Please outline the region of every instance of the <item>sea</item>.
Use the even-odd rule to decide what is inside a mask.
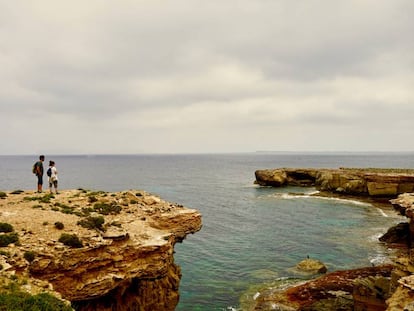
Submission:
[[[297,168],[337,168],[342,167],[375,168],[414,168],[414,153],[334,153],[255,152],[232,154],[153,154],[131,155],[46,155],[45,165],[50,160],[55,161],[59,176],[60,189],[82,189],[113,191],[140,189],[158,195],[163,199],[202,212],[203,228],[175,246],[175,262],[181,267],[180,300],[175,310],[184,311],[247,310],[257,296],[269,287],[282,286],[288,282],[302,280],[307,277],[297,273],[293,268],[298,262],[308,257],[322,261],[332,271],[387,263],[393,255],[393,251],[377,240],[390,227],[404,220],[389,206],[383,208],[355,200],[315,197],[316,189],[293,187],[277,188],[261,187],[254,184],[256,170],[262,169],[288,167]],[[38,155],[0,156],[0,190],[36,190],[36,179],[30,170]]]

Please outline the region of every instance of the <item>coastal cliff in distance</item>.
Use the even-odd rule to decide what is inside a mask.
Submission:
[[[174,310],[179,300],[179,284],[181,276],[180,268],[175,264],[173,255],[175,243],[182,241],[188,234],[198,232],[202,227],[201,215],[198,211],[165,201],[146,192],[134,190],[112,193],[79,189],[62,192],[56,195],[36,193],[29,191],[0,192],[0,238],[10,236],[15,238],[1,245],[0,261],[1,267],[0,276],[3,283],[18,282],[23,279],[21,290],[34,294],[45,291],[71,302],[75,310]],[[4,226],[8,230],[1,230]]]
[[[410,192],[414,192],[414,170],[402,169],[369,169],[345,168],[333,169],[282,168],[278,169],[273,169],[257,170],[255,173],[256,179],[256,183],[262,186],[270,186],[277,187],[290,185],[291,186],[313,186],[320,190],[339,194],[374,197],[395,197],[399,194]]]
[[[365,267],[357,269],[332,272],[310,281],[285,289],[270,288],[258,296],[252,309],[256,311],[273,310],[293,311],[298,310],[362,310],[385,311],[414,310],[414,259],[412,255],[414,236],[414,170],[398,169],[306,169],[283,168],[275,169],[259,170],[255,172],[256,179],[255,183],[264,186],[280,187],[285,186],[312,186],[328,195],[342,195],[375,200],[379,198],[383,203],[386,199],[402,215],[407,217],[408,221],[392,228],[379,239],[385,243],[397,244],[400,249],[401,256],[395,260],[394,264],[375,267]]]

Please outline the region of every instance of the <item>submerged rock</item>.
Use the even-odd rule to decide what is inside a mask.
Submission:
[[[296,265],[296,268],[299,272],[303,272],[309,274],[318,274],[325,273],[327,272],[327,268],[321,261],[314,259],[309,259],[309,258],[303,260]]]

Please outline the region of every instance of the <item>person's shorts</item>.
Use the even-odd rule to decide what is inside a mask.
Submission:
[[[58,180],[53,180],[53,182],[51,178],[49,178],[49,187],[52,187],[52,184],[56,189],[58,185]]]
[[[43,176],[41,175],[37,175],[38,180],[38,184],[41,185],[43,185]]]

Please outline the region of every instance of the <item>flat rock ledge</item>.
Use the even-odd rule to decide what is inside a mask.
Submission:
[[[11,233],[1,232],[0,238],[12,233],[19,239],[0,248],[0,277],[3,281],[25,279],[22,289],[31,293],[50,292],[63,299],[71,302],[76,310],[175,310],[179,297],[178,287],[181,276],[180,268],[174,264],[174,243],[182,241],[188,234],[198,232],[202,226],[201,215],[198,211],[165,201],[156,196],[140,190],[131,190],[120,192],[91,191],[79,189],[63,191],[56,195],[26,191],[0,192],[0,223],[11,225],[13,229]],[[75,237],[82,245],[75,245],[62,240],[62,235]]]
[[[410,192],[414,192],[414,170],[402,169],[383,169],[369,168],[365,169],[353,168],[325,169],[299,168],[279,168],[273,169],[257,170],[255,173],[256,179],[255,183],[264,186],[280,187],[285,186],[315,186],[318,190],[347,195],[351,195],[377,197],[386,197],[393,198],[400,194]]]
[[[357,269],[332,272],[313,280],[289,287],[288,289],[270,288],[259,294],[251,310],[259,311],[270,310],[283,310],[287,311],[302,310],[361,310],[414,311],[414,258],[411,244],[414,240],[414,170],[371,169],[275,169],[256,171],[256,183],[263,186],[271,186],[278,187],[291,185],[298,186],[313,186],[322,191],[334,194],[351,195],[361,197],[388,198],[395,210],[408,218],[408,223],[403,223],[390,230],[396,232],[397,238],[393,237],[387,242],[395,243],[408,249],[401,249],[401,256],[395,260],[394,264],[375,267],[368,267]],[[401,237],[406,237],[405,243],[401,243]]]

